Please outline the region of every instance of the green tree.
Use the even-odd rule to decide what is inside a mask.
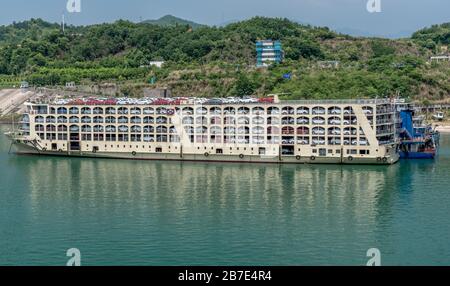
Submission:
[[[240,74],[235,84],[234,89],[234,95],[240,97],[253,95],[255,91],[256,86],[246,75],[242,74]]]

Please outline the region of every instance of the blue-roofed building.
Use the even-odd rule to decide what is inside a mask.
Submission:
[[[256,42],[257,62],[257,67],[264,67],[268,66],[273,63],[281,63],[283,59],[284,55],[282,48],[282,45],[280,41],[265,40],[261,40]]]

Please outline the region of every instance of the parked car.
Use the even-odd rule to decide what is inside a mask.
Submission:
[[[332,125],[337,125],[341,124],[341,121],[336,119],[331,119],[329,123]]]
[[[325,130],[318,129],[314,129],[312,133],[316,135],[324,135],[325,134]]]
[[[303,109],[299,109],[298,111],[297,109],[297,114],[308,114],[309,113],[308,110]]]
[[[341,114],[341,110],[337,109],[333,109],[329,112],[332,114]]]
[[[291,145],[295,144],[295,140],[293,139],[283,139],[282,142],[282,144],[286,144]]]
[[[325,140],[312,140],[312,143],[315,145],[325,145]]]

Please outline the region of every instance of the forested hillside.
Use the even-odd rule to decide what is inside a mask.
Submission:
[[[435,26],[416,32],[411,39],[392,40],[373,38],[356,38],[336,33],[326,28],[302,25],[285,19],[278,19],[257,17],[246,21],[231,24],[225,27],[198,26],[194,29],[188,25],[160,25],[153,23],[134,23],[126,21],[82,27],[68,26],[63,34],[60,26],[37,19],[0,27],[0,81],[12,78],[28,80],[32,85],[63,85],[69,81],[87,84],[102,82],[116,82],[129,87],[130,95],[140,94],[133,87],[151,86],[171,88],[176,95],[218,97],[234,95],[239,96],[253,94],[260,96],[272,93],[282,93],[287,98],[341,98],[401,96],[419,99],[446,100],[450,95],[450,63],[429,63],[429,56],[446,53],[450,42],[450,24]],[[255,69],[255,40],[268,38],[281,40],[286,54],[285,63],[265,69]],[[150,60],[165,60],[167,64],[161,69],[147,66]],[[329,67],[324,61],[339,61],[339,66]],[[291,79],[282,78],[285,73],[291,73]],[[157,79],[154,85],[149,84],[150,78]]]

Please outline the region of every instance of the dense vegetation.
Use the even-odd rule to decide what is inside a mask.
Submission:
[[[412,38],[418,43],[424,47],[430,49],[436,49],[438,45],[450,45],[450,23],[446,23],[441,25],[433,25],[432,27],[423,29],[413,34]]]
[[[170,87],[176,95],[198,95],[212,97],[238,95],[281,93],[287,98],[340,98],[401,96],[414,98],[440,100],[446,99],[450,91],[450,63],[428,63],[429,56],[443,52],[448,49],[450,38],[450,24],[435,26],[416,32],[411,39],[393,40],[373,38],[356,38],[336,33],[326,28],[301,25],[288,20],[257,17],[252,19],[222,27],[196,26],[194,30],[190,25],[160,25],[153,22],[133,23],[126,21],[82,27],[68,26],[63,34],[58,24],[51,24],[38,19],[0,27],[0,82],[19,78],[28,80],[32,85],[63,85],[69,81],[88,84],[102,82],[117,82],[125,86],[148,84],[151,78],[156,79],[155,87]],[[255,58],[254,41],[267,38],[281,39],[286,54],[284,63],[265,69],[254,68]],[[161,69],[146,66],[150,60],[165,60],[167,64]],[[330,67],[322,61],[339,61],[339,66]],[[285,73],[291,73],[291,79],[282,78]]]

